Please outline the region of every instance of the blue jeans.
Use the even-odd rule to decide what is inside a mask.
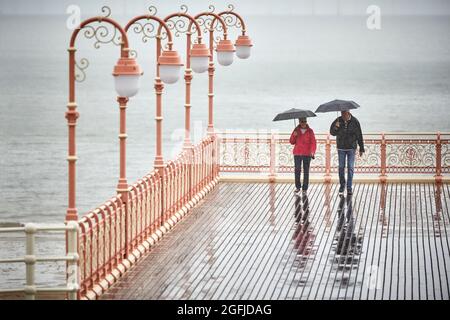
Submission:
[[[352,182],[353,178],[354,170],[355,155],[356,149],[351,149],[353,150],[338,150],[339,170],[339,177],[340,187],[341,191],[346,186],[348,190],[352,188]],[[347,183],[346,185],[345,175],[345,169],[346,159],[347,161],[347,168],[348,172],[347,179]]]
[[[295,171],[295,181],[296,189],[301,189],[305,191],[308,189],[309,181],[309,173],[311,157],[310,156],[306,156],[294,155]],[[300,181],[300,176],[301,174],[302,162],[303,164],[304,177],[303,182],[303,188]]]

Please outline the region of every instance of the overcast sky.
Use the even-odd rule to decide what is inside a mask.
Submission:
[[[116,15],[125,14],[130,15],[145,11],[149,5],[154,5],[158,8],[160,16],[178,10],[181,4],[187,4],[191,12],[197,12],[208,9],[209,4],[214,4],[217,10],[225,10],[228,3],[234,4],[237,11],[245,15],[255,14],[260,15],[270,14],[305,15],[315,14],[320,15],[366,15],[366,10],[369,5],[379,5],[382,14],[389,15],[450,15],[450,0],[277,0],[231,0],[227,1],[199,0],[155,0],[151,1],[145,0],[107,0],[103,1],[89,0],[0,0],[0,13],[25,15],[34,14],[66,14],[66,10],[69,5],[79,5],[83,17],[98,14],[102,5],[108,5]]]

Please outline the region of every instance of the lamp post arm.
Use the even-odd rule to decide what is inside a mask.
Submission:
[[[213,28],[213,23],[215,20],[219,20],[219,21],[222,25],[223,29],[223,33],[224,39],[225,41],[227,38],[227,27],[225,21],[219,15],[212,12],[203,12],[198,14],[193,18],[196,20],[204,16],[211,16],[215,19],[211,22],[210,28],[210,32],[212,33],[214,29]],[[190,24],[189,29],[191,26]]]
[[[191,35],[192,25],[195,25],[196,30],[197,34],[198,43],[201,44],[202,42],[202,32],[200,26],[194,17],[184,12],[177,12],[179,13],[175,13],[171,14],[164,18],[164,22],[168,23],[170,19],[174,18],[175,17],[184,17],[188,19],[189,21],[189,25],[187,31],[182,31],[187,33],[186,64],[186,68],[190,69],[190,53],[191,39]],[[162,26],[160,25],[158,32],[159,33],[160,33]],[[174,28],[176,25],[177,22],[173,22],[174,24]],[[157,53],[160,54],[160,52]]]
[[[168,38],[168,44],[170,51],[172,48],[173,42],[173,38],[172,34],[165,21],[164,21],[160,18],[153,15],[140,15],[130,20],[125,27],[125,32],[128,32],[129,29],[132,25],[141,20],[151,20],[155,21],[159,23],[158,33],[157,34],[157,38],[160,40],[161,36],[162,26],[166,30]]]
[[[80,23],[80,24],[73,32],[71,36],[69,47],[68,52],[69,50],[69,102],[74,104],[75,100],[75,52],[76,50],[75,45],[77,37],[82,29],[90,24],[94,22],[102,23],[103,22],[107,23],[111,25],[120,32],[121,36],[121,57],[127,58],[129,55],[129,45],[128,38],[126,33],[119,23],[114,20],[110,18],[101,16],[91,18],[87,19]]]
[[[229,15],[234,15],[239,21],[241,25],[242,35],[245,35],[247,30],[246,31],[246,26],[243,18],[238,14],[233,11],[225,11],[218,13],[218,15],[223,18],[224,16]],[[213,27],[217,19],[214,19],[212,25]],[[224,20],[226,24],[226,16],[224,19]]]
[[[80,31],[86,26],[94,22],[102,23],[103,22],[110,24],[118,30],[121,34],[122,39],[121,44],[121,57],[127,57],[128,54],[126,50],[124,52],[124,49],[128,49],[129,48],[129,44],[127,35],[125,31],[120,25],[119,23],[114,20],[110,18],[101,16],[91,18],[87,19],[80,23],[80,24],[73,32],[70,41],[70,47],[73,48],[75,47],[75,42]]]

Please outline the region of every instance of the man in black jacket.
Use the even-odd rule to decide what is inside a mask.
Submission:
[[[347,186],[347,195],[352,195],[352,184],[354,169],[355,156],[357,145],[359,145],[359,155],[362,156],[364,152],[364,145],[361,127],[359,121],[348,111],[342,111],[340,116],[332,124],[330,128],[330,134],[336,137],[336,143],[338,152],[339,166],[339,179],[340,185],[339,192],[341,196],[344,192],[345,186]],[[346,185],[345,174],[345,165],[347,159],[347,167],[348,171],[347,180],[347,185]]]

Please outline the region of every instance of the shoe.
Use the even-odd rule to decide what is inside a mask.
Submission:
[[[351,187],[350,189],[347,189],[347,195],[350,196],[353,194]]]
[[[343,196],[344,194],[344,189],[345,188],[341,187],[339,189],[339,196]]]
[[[296,189],[295,188],[294,193],[298,194],[300,191],[300,189]]]
[[[302,193],[303,196],[306,196],[307,194],[307,190],[303,190]]]

